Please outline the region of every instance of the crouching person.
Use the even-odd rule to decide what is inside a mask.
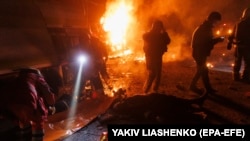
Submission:
[[[27,68],[29,69],[20,69],[20,71],[12,91],[12,96],[11,100],[8,105],[8,109],[17,117],[20,130],[19,136],[21,140],[22,140],[28,137],[34,141],[42,141],[44,136],[44,125],[47,119],[48,111],[47,107],[54,106],[55,102],[55,97],[49,86],[42,75],[38,69],[33,69]]]

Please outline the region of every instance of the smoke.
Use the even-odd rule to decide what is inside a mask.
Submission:
[[[146,66],[142,60],[144,56],[142,35],[151,28],[152,22],[155,18],[162,20],[164,24],[166,30],[171,38],[171,42],[168,46],[168,52],[165,53],[163,57],[163,61],[168,62],[173,62],[178,61],[187,60],[187,65],[190,65],[191,55],[191,40],[192,34],[196,27],[200,25],[207,17],[211,11],[216,11],[221,12],[222,16],[222,23],[229,23],[233,25],[238,21],[243,11],[246,7],[245,6],[250,4],[250,0],[107,0],[106,7],[106,11],[104,12],[104,16],[108,15],[117,4],[123,2],[129,5],[130,9],[129,12],[132,16],[129,23],[129,27],[126,32],[126,47],[132,50],[133,54],[122,58],[111,63],[114,67],[109,68],[115,68],[116,71],[121,72],[125,76],[121,76],[120,80],[116,79],[117,86],[123,84],[121,85],[126,87],[130,82],[134,87],[139,86],[130,80],[130,75],[142,74],[146,74],[145,68]],[[113,26],[119,26],[120,22],[126,17],[121,17],[121,19],[115,22]],[[138,88],[139,92],[142,88]],[[140,75],[144,78],[146,76]]]
[[[151,27],[152,20],[157,19],[155,18],[162,20],[166,29],[170,36],[171,40],[168,51],[165,56],[165,60],[169,61],[174,60],[172,61],[181,60],[190,57],[190,45],[192,33],[195,28],[205,20],[208,15],[211,11],[219,11],[222,15],[222,22],[233,24],[238,21],[246,5],[250,3],[249,0],[240,0],[242,1],[234,0],[187,0],[183,1],[171,0],[136,0],[132,1],[128,0],[108,0],[106,9],[108,9],[110,4],[113,4],[117,2],[123,1],[131,5],[133,9],[132,8],[131,14],[133,14],[133,20],[130,24],[127,34],[127,46],[136,52],[137,54],[142,53],[142,48],[143,44],[142,39],[142,34],[146,31]]]

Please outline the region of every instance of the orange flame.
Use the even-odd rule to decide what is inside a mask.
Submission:
[[[216,32],[216,35],[220,35],[221,33],[220,29],[219,31],[218,29]]]
[[[209,68],[213,68],[214,67],[213,64],[209,63],[207,63],[207,67]]]
[[[232,29],[228,29],[228,34],[232,34],[233,30]]]
[[[114,51],[119,50],[123,50],[126,45],[127,41],[126,39],[127,37],[127,33],[128,29],[133,17],[132,16],[132,8],[133,10],[132,4],[126,3],[126,0],[119,0],[121,1],[114,2],[108,5],[107,9],[104,15],[101,19],[101,21],[100,21],[103,27],[104,31],[108,32],[107,33],[108,39],[108,43],[112,46],[112,50]]]

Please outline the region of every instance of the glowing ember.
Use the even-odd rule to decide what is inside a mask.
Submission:
[[[122,53],[124,53],[124,55],[128,55],[132,54],[132,51],[130,50],[126,50]]]
[[[207,67],[212,68],[214,67],[211,63],[207,63]]]
[[[221,31],[217,30],[216,33],[216,35],[220,35],[221,33]]]
[[[172,54],[171,57],[172,59],[176,59],[176,55],[174,54]]]
[[[228,32],[229,36],[232,32],[232,29],[229,29]]]
[[[141,62],[145,62],[145,56],[141,56],[143,57],[137,57],[136,56],[135,61]]]
[[[127,56],[132,54],[132,51],[129,49],[125,50],[120,51],[122,52],[116,51],[117,52],[113,55],[110,55],[109,58],[115,58],[123,56]]]
[[[103,26],[103,28],[107,33],[108,39],[108,43],[112,46],[112,50],[114,51],[119,50],[123,50],[126,45],[127,32],[130,24],[133,18],[131,13],[133,8],[131,4],[124,0],[120,0],[109,4],[106,11],[105,15],[101,18],[101,21],[100,21]]]

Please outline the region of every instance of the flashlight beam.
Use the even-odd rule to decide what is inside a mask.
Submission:
[[[72,117],[74,116],[76,112],[77,104],[79,96],[81,86],[82,72],[83,66],[83,62],[81,63],[80,64],[77,76],[76,82],[74,88],[73,94],[73,98],[71,104],[68,117]],[[70,123],[67,123],[67,128],[71,127],[70,126]]]

